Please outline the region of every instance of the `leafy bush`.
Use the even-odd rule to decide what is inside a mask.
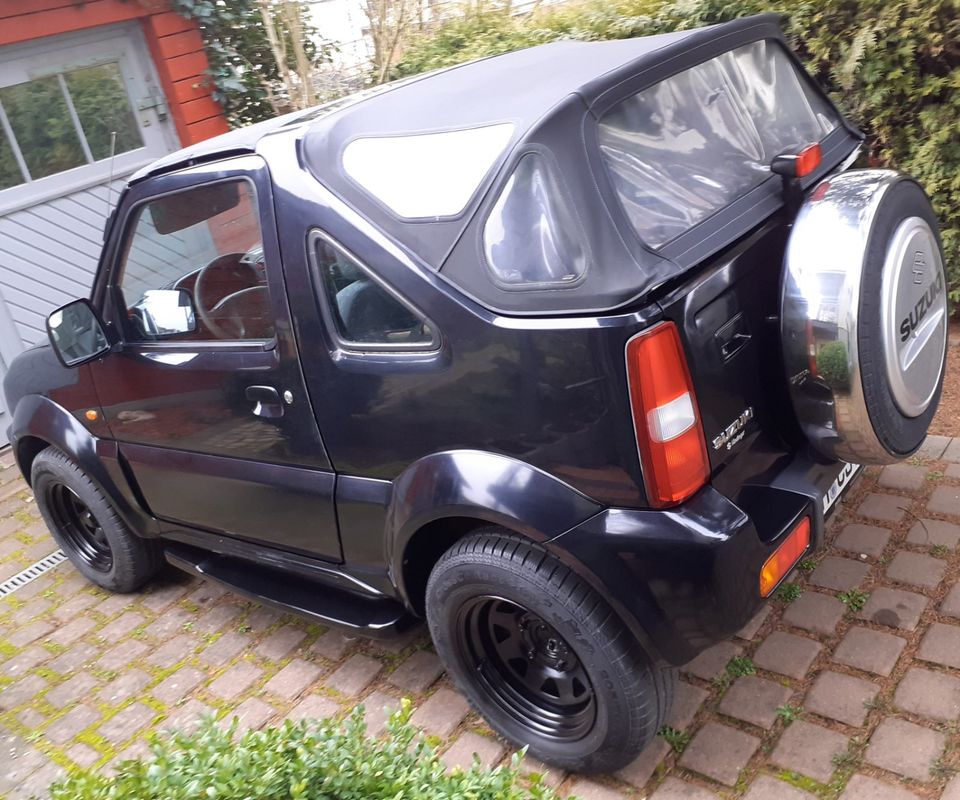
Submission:
[[[397,77],[563,38],[587,40],[631,37],[702,26],[764,11],[781,12],[789,40],[806,65],[846,114],[868,134],[862,163],[872,166],[893,166],[915,176],[931,196],[941,223],[951,299],[960,301],[960,12],[957,0],[677,0],[622,0],[602,3],[598,1],[547,8],[526,16],[511,16],[503,7],[470,12],[462,18],[448,21],[429,34],[411,43],[394,71]]]
[[[848,356],[845,343],[838,341],[822,343],[818,351],[816,360],[818,373],[829,386],[840,391],[845,391],[849,389],[849,377]]]
[[[401,708],[391,717],[384,740],[367,737],[361,706],[342,724],[329,721],[303,721],[236,735],[236,723],[223,727],[208,717],[191,733],[178,732],[155,737],[150,746],[154,757],[123,762],[113,777],[90,771],[77,772],[51,788],[51,800],[307,800],[399,800],[404,797],[426,800],[555,800],[556,794],[533,776],[525,788],[518,779],[519,755],[515,755],[510,766],[487,770],[475,762],[471,769],[446,772],[434,749],[409,722],[412,711],[409,701],[404,701]]]

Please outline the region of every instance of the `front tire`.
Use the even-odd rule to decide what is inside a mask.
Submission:
[[[31,482],[38,507],[53,537],[77,569],[92,583],[114,592],[125,593],[136,591],[157,574],[162,564],[162,553],[158,542],[136,536],[120,518],[107,498],[78,465],[57,449],[50,447],[38,454],[31,468]]]
[[[426,591],[426,613],[434,644],[455,683],[492,728],[516,745],[528,745],[530,754],[548,764],[574,772],[612,772],[630,763],[656,734],[669,712],[675,679],[672,671],[654,663],[606,601],[575,573],[533,543],[497,528],[487,528],[459,541],[438,561],[431,574]]]

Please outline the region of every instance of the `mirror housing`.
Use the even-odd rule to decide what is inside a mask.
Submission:
[[[111,348],[104,325],[97,312],[87,299],[78,299],[61,307],[50,314],[46,321],[48,336],[54,351],[63,365],[67,367],[73,367],[96,359],[108,352]]]
[[[143,334],[151,339],[161,339],[171,336],[194,332],[198,329],[194,302],[189,292],[184,289],[152,289],[144,292],[143,296],[134,308],[138,315]]]

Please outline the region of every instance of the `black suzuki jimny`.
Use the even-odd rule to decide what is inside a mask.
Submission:
[[[699,30],[605,43],[559,42],[451,68],[228,134],[163,158],[132,177],[110,219],[92,295],[50,315],[50,341],[21,354],[5,379],[16,459],[56,540],[86,578],[112,591],[134,592],[168,562],[256,599],[367,635],[389,636],[425,616],[437,651],[457,685],[496,731],[548,763],[579,771],[615,770],[631,760],[662,725],[672,700],[673,669],[745,624],[803,555],[821,544],[826,518],[862,465],[903,460],[920,446],[940,399],[947,339],[946,286],[937,222],[919,185],[894,171],[850,170],[863,140],[788,51],[775,17],[765,15]]]

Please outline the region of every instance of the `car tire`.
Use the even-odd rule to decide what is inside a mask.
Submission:
[[[616,771],[631,762],[664,724],[672,701],[675,679],[673,670],[654,662],[606,601],[580,577],[536,544],[498,528],[485,528],[457,542],[435,565],[426,588],[426,614],[434,645],[457,686],[497,733],[520,746],[528,746],[532,756],[560,769],[583,773]]]
[[[31,468],[31,482],[38,507],[53,537],[77,569],[92,583],[114,592],[127,593],[135,591],[156,575],[163,564],[160,542],[139,537],[128,528],[106,497],[77,464],[52,446],[38,454]]]
[[[788,387],[798,422],[813,448],[829,459],[861,464],[886,464],[904,460],[920,447],[938,408],[943,385],[949,334],[948,287],[938,223],[928,196],[914,180],[889,170],[853,170],[826,178],[810,194],[798,212],[787,246],[781,292],[781,334]]]

